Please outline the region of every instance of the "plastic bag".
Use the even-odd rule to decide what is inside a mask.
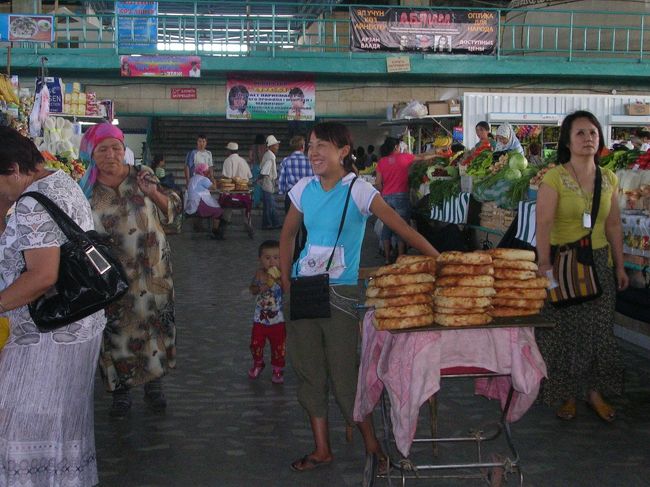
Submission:
[[[398,112],[397,118],[401,119],[406,118],[420,118],[428,115],[428,111],[427,107],[418,101],[412,99],[407,105]]]

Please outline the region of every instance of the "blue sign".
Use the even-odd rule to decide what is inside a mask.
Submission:
[[[118,18],[118,47],[130,50],[143,51],[154,51],[157,49],[158,11],[158,3],[147,1],[116,1],[116,10]]]

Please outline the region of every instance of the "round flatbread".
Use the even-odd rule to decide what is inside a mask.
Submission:
[[[458,264],[481,265],[491,264],[492,260],[491,256],[485,253],[473,252],[448,251],[440,254],[437,260],[438,264]]]
[[[514,260],[528,261],[533,262],[536,260],[535,252],[529,250],[517,249],[499,248],[494,249],[490,249],[485,251],[495,259]]]
[[[436,287],[477,287],[481,288],[486,287],[493,287],[495,280],[492,276],[444,276],[446,277],[441,277],[436,280]]]
[[[494,269],[492,265],[474,265],[452,264],[446,264],[438,268],[437,275],[441,277],[446,276],[451,276],[456,275],[460,276],[483,275],[494,275]]]
[[[491,287],[437,287],[434,291],[433,295],[436,296],[459,297],[485,297],[494,296],[496,293],[495,289]]]
[[[533,279],[520,280],[514,279],[498,279],[494,281],[494,289],[506,288],[510,288],[537,289],[546,289],[549,285],[549,280],[545,277],[537,277]]]
[[[375,277],[398,274],[399,275],[424,273],[435,274],[435,260],[432,258],[427,258],[427,260],[411,263],[402,264],[398,263],[380,267],[374,274]]]
[[[372,287],[384,288],[389,287],[400,286],[412,284],[428,283],[432,283],[435,281],[435,277],[430,274],[420,273],[418,274],[406,274],[402,275],[396,274],[376,277],[371,280],[372,284]]]
[[[497,288],[495,296],[496,298],[515,299],[534,300],[539,299],[543,300],[547,298],[547,291],[544,289],[521,289]]]
[[[480,297],[476,298],[468,297],[443,297],[439,296],[434,298],[434,305],[449,308],[479,308],[491,306],[491,298],[487,297]]]
[[[378,318],[396,318],[425,315],[432,313],[432,306],[428,304],[414,304],[406,306],[379,308],[375,310],[375,316]]]
[[[489,314],[494,317],[507,317],[526,316],[539,314],[539,309],[512,308],[508,307],[496,307],[488,311],[488,315]]]
[[[522,280],[535,279],[538,274],[533,271],[520,270],[512,269],[495,269],[494,276],[497,280],[502,279],[507,279],[511,280],[515,279],[518,280]]]
[[[401,296],[390,298],[367,298],[364,306],[378,308],[406,306],[412,304],[431,304],[432,306],[433,300],[431,294],[414,294],[416,295]]]
[[[444,326],[473,326],[489,324],[492,320],[492,317],[484,313],[480,314],[454,315],[436,313],[434,316],[434,322],[439,325]]]
[[[539,309],[544,306],[544,300],[542,299],[535,300],[521,299],[493,298],[492,301],[493,306],[502,307],[522,308]]]
[[[397,258],[395,263],[400,265],[404,265],[422,262],[435,262],[436,258],[435,257],[420,255],[401,255]]]
[[[434,287],[434,283],[423,283],[421,284],[413,284],[402,286],[396,286],[384,288],[374,287],[369,287],[366,291],[366,296],[369,298],[387,298],[417,294],[432,293]]]
[[[538,268],[537,264],[534,262],[518,260],[493,259],[493,267],[496,269],[500,269],[504,268],[511,269],[524,270],[533,271],[537,272]]]
[[[470,314],[481,314],[485,313],[490,307],[470,308],[451,308],[436,306],[435,311],[436,313],[445,314],[459,315]]]
[[[374,320],[375,328],[378,330],[389,330],[411,328],[429,326],[433,324],[433,314],[431,313],[426,315],[398,318],[387,318],[379,319],[375,317]]]

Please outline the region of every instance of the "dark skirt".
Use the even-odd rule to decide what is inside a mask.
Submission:
[[[612,268],[608,266],[608,247],[594,251],[595,266],[603,292],[599,298],[588,302],[563,308],[556,308],[547,303],[542,312],[543,317],[555,323],[555,327],[551,329],[536,329],[536,340],[547,366],[548,378],[542,385],[541,398],[545,404],[554,405],[570,398],[585,399],[588,391],[596,390],[604,394],[620,394],[623,389],[623,369],[621,357],[613,331],[616,290],[615,278]]]
[[[201,200],[197,209],[196,214],[201,217],[207,218],[209,217],[220,218],[223,213],[223,209],[211,206],[207,204]]]

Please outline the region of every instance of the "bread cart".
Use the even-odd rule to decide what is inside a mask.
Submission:
[[[519,485],[523,485],[523,475],[520,465],[520,458],[512,439],[510,423],[519,419],[535,400],[541,379],[546,375],[546,369],[534,339],[534,328],[552,326],[538,316],[515,318],[500,318],[488,325],[469,327],[447,327],[435,326],[391,331],[376,331],[372,323],[373,311],[369,310],[365,315],[363,326],[362,357],[355,409],[355,421],[373,411],[376,404],[380,405],[383,430],[382,447],[388,458],[386,471],[379,472],[377,455],[367,455],[362,484],[367,487],[375,486],[380,478],[390,485],[405,485],[408,479],[481,478],[493,487],[501,485],[505,475],[515,474]],[[475,393],[500,400],[503,412],[493,423],[469,430],[468,434],[452,437],[438,436],[437,397],[441,379],[472,378],[477,380]],[[474,445],[473,461],[452,461],[444,463],[438,447],[455,444]],[[431,436],[415,438],[419,409],[427,401],[431,415]],[[423,443],[432,445],[433,462],[416,464],[410,457],[411,445]],[[508,451],[507,455],[485,455],[485,444],[500,437],[503,432]]]
[[[250,239],[254,238],[255,233],[252,224],[252,219],[251,215],[253,199],[252,198],[252,190],[238,190],[226,191],[221,188],[218,192],[218,201],[220,206],[225,209],[244,209],[244,228]]]

